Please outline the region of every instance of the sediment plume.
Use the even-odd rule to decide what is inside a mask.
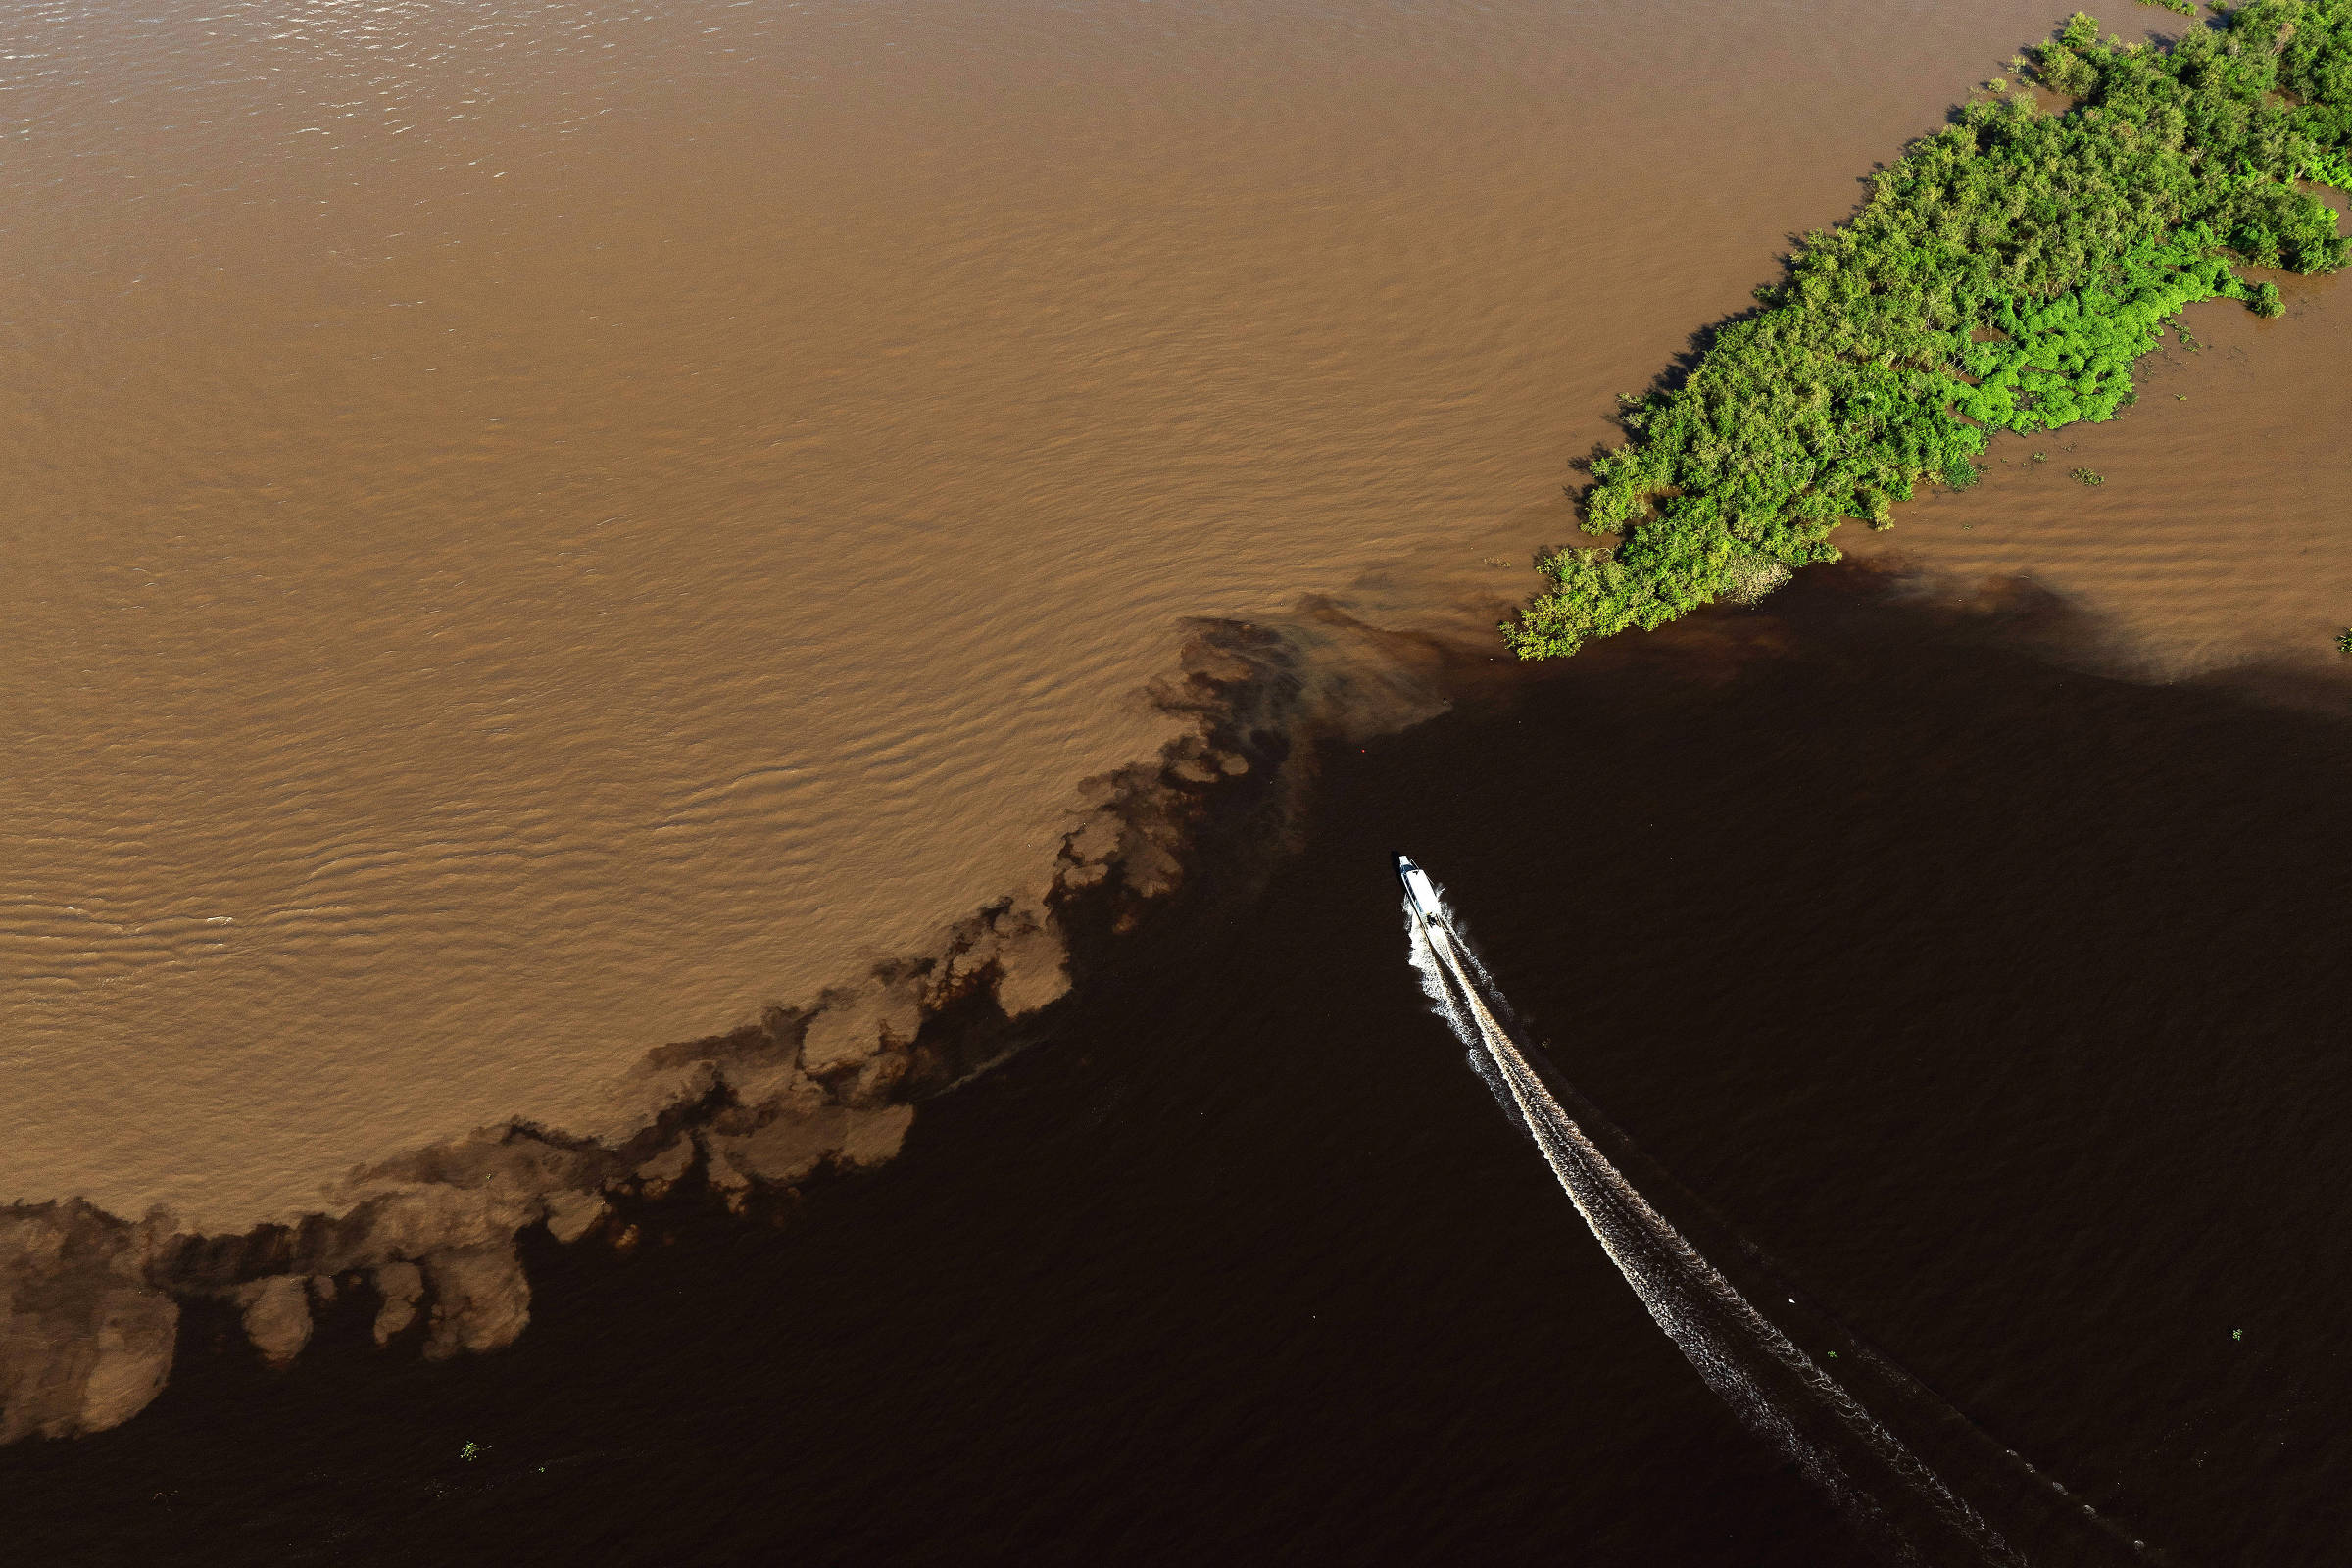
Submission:
[[[179,1314],[175,1299],[151,1282],[147,1265],[154,1240],[150,1227],[126,1224],[78,1201],[15,1206],[0,1216],[0,1442],[31,1436],[61,1437],[101,1430],[128,1419],[160,1393],[172,1366]]]
[[[1186,624],[1179,669],[1151,688],[1150,701],[1183,725],[1154,758],[1090,781],[1042,892],[1008,895],[949,925],[926,951],[882,961],[799,1006],[776,1005],[733,1032],[655,1049],[617,1085],[594,1126],[567,1130],[514,1120],[354,1171],[317,1213],[233,1234],[195,1234],[160,1211],[133,1222],[77,1200],[0,1208],[0,1441],[95,1433],[128,1420],[160,1394],[172,1369],[182,1302],[211,1299],[233,1307],[257,1355],[274,1367],[293,1363],[310,1344],[318,1308],[353,1290],[374,1298],[373,1339],[438,1358],[501,1348],[528,1328],[532,1290],[515,1244],[534,1225],[566,1244],[602,1235],[627,1247],[635,1233],[612,1220],[613,1200],[659,1200],[697,1182],[740,1212],[759,1199],[887,1162],[901,1150],[921,1104],[1040,1037],[1043,1015],[1134,929],[1214,864],[1228,886],[1282,851],[1311,779],[1318,745],[1397,729],[1443,710],[1459,659],[1441,636],[1377,629],[1329,600],[1308,600],[1281,623],[1199,619]]]

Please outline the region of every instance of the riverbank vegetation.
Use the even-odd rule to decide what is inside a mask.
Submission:
[[[1847,518],[1882,526],[1920,484],[1974,485],[1990,435],[2107,419],[2134,398],[2132,369],[2185,305],[2225,295],[2270,317],[2283,309],[2276,284],[2238,278],[2235,264],[2309,273],[2335,270],[2352,251],[2331,209],[2304,186],[2315,181],[2352,189],[2352,0],[2251,0],[2163,47],[2100,38],[2096,21],[2078,12],[2054,39],[2019,62],[2041,87],[2072,101],[2053,112],[2026,82],[1974,102],[1871,181],[1869,198],[1843,226],[1807,236],[1753,311],[1718,328],[1685,379],[1619,402],[1628,441],[1595,459],[1584,506],[1590,531],[1621,536],[1613,548],[1555,551],[1538,562],[1553,584],[1501,629],[1522,658],[1569,656],[1591,638],[1662,623],[1718,599],[1743,597],[1763,575],[1838,557],[1828,535]]]

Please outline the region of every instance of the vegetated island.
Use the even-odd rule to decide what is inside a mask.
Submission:
[[[2251,0],[2166,47],[2100,39],[2097,21],[2082,13],[2011,68],[2073,102],[2052,114],[2025,81],[2000,80],[1871,181],[1870,196],[1844,225],[1806,236],[1756,309],[1720,327],[1682,384],[1619,399],[1628,441],[1595,458],[1584,507],[1589,530],[1622,535],[1615,548],[1554,550],[1537,562],[1553,583],[1499,629],[1521,658],[1560,657],[1627,627],[1652,628],[1716,600],[1751,598],[1801,565],[1839,558],[1827,536],[1848,517],[1882,527],[1921,481],[1970,487],[1992,431],[2035,431],[2108,417],[2133,398],[2131,368],[2186,304],[2228,295],[2270,317],[2281,311],[2277,285],[2243,283],[2232,262],[2309,273],[2335,270],[2352,251],[2331,209],[2298,182],[2352,188],[2352,0]]]

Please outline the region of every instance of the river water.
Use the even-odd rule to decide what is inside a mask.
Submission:
[[[127,1216],[159,1202],[209,1228],[299,1214],[355,1164],[511,1116],[580,1123],[644,1052],[811,995],[996,896],[1039,887],[1085,778],[1148,754],[1169,725],[1138,693],[1171,667],[1184,616],[1279,617],[1311,593],[1475,646],[1539,547],[1570,537],[1570,460],[1609,434],[1605,414],[1768,277],[1788,235],[1840,218],[1865,174],[2059,18],[2048,4],[1410,3],[167,3],[139,10],[61,0],[0,11],[7,376],[0,379],[0,710],[10,742],[0,810],[0,1200],[83,1196]],[[2334,280],[2288,281],[2282,321],[2216,303],[2190,313],[2204,352],[2165,351],[2115,424],[2001,447],[1984,487],[1900,509],[1895,532],[1855,542],[1964,594],[2021,572],[2073,599],[2070,661],[2169,678],[2246,661],[2317,670],[2352,608],[2352,540],[2336,501],[2352,482],[2352,309]],[[1563,801],[1482,793],[1525,836],[1593,806],[1580,782]],[[1858,874],[1812,917],[1833,933],[1894,895]],[[1658,1416],[1659,1453],[1690,1435]]]
[[[1147,753],[1163,726],[1135,694],[1170,664],[1181,615],[1266,614],[1379,572],[1390,605],[1471,625],[1528,587],[1527,557],[1571,529],[1560,488],[1611,405],[1765,276],[1786,233],[1836,219],[1865,173],[2050,20],[2039,5],[677,4],[12,6],[0,102],[10,129],[0,688],[13,758],[0,788],[0,1090],[32,1123],[0,1150],[0,1195],[91,1199],[217,1226],[298,1212],[353,1163],[514,1114],[576,1120],[642,1052],[801,999],[994,897],[1038,883],[1080,778]],[[2192,403],[2143,408],[2095,498],[2055,479],[1979,499],[1961,562],[2114,588],[2197,648],[2239,633],[2310,643],[2344,601],[2346,553],[2295,558],[2346,459],[2280,432],[2325,427],[2345,317],[2325,284],[2294,296],[2311,320],[2221,326]]]

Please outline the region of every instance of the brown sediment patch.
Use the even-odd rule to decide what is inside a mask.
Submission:
[[[124,1223],[78,1201],[14,1207],[0,1213],[0,1442],[30,1436],[64,1437],[114,1426],[143,1408],[163,1388],[172,1364],[180,1309],[170,1295],[154,1286],[147,1265],[156,1241],[151,1228]]]

